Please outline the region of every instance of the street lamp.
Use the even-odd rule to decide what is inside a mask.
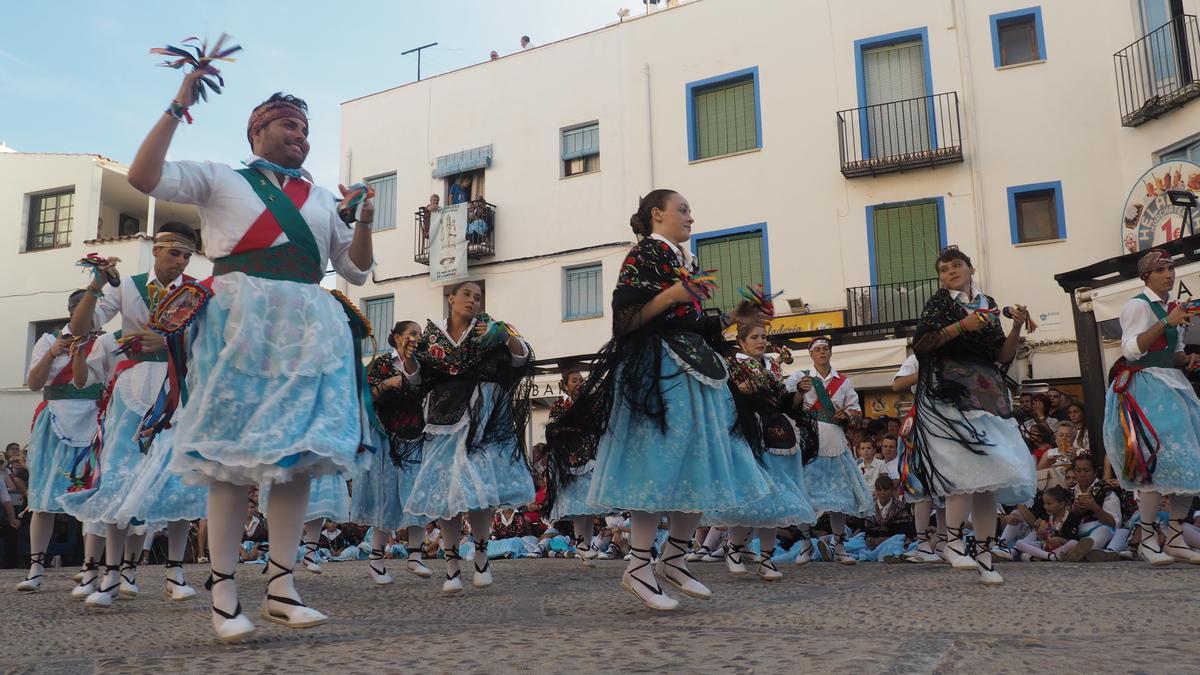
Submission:
[[[1185,221],[1189,234],[1195,235],[1194,226],[1191,214],[1193,208],[1197,207],[1199,202],[1195,194],[1188,190],[1168,190],[1167,194],[1172,205],[1177,206],[1185,207]]]

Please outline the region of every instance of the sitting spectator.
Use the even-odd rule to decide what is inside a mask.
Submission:
[[[1070,507],[1070,493],[1062,486],[1055,486],[1046,490],[1042,496],[1042,503],[1047,517],[1035,521],[1033,531],[1017,542],[1015,548],[1033,561],[1040,560],[1078,562],[1092,549],[1093,541],[1086,538],[1079,539],[1078,530],[1081,518],[1079,514],[1072,511]]]
[[[1039,426],[1043,427],[1047,430],[1052,430],[1057,427],[1059,420],[1049,414],[1051,407],[1050,399],[1044,394],[1036,394],[1032,396],[1031,411],[1029,418],[1024,421],[1023,425],[1027,430],[1035,426]]]
[[[858,467],[862,473],[867,485],[874,485],[877,477],[882,474],[886,474],[886,463],[877,457],[874,442],[867,437],[857,442]]]
[[[1072,425],[1075,431],[1075,435],[1072,441],[1073,445],[1084,450],[1090,450],[1090,446],[1085,414],[1083,406],[1078,403],[1071,403],[1067,409],[1067,418]]]
[[[914,535],[914,527],[913,518],[908,504],[897,498],[895,492],[896,485],[890,477],[885,474],[877,477],[873,484],[875,500],[873,514],[866,518],[864,528],[868,547],[873,549],[886,540],[901,533],[907,537]]]
[[[1026,421],[1032,417],[1032,393],[1021,393],[1018,398],[1019,404],[1014,412],[1014,416],[1023,427]]]
[[[1122,528],[1123,518],[1120,495],[1097,476],[1094,459],[1088,454],[1081,453],[1075,457],[1072,464],[1077,482],[1073,492],[1075,500],[1071,510],[1080,516],[1079,534],[1092,539],[1095,549],[1104,549],[1114,537],[1115,532]],[[1090,560],[1096,561],[1106,557],[1101,555],[1102,551],[1097,550],[1088,554]]]
[[[324,527],[319,536],[320,548],[326,550],[325,555],[330,558],[340,556],[345,549],[352,545],[347,538],[339,524],[331,520],[326,520]]]
[[[1052,388],[1045,394],[1050,404],[1046,414],[1052,418],[1062,421],[1068,419],[1068,407],[1072,402],[1069,396],[1065,395],[1058,389]]]
[[[629,542],[630,522],[628,513],[604,516],[604,524],[597,538],[598,547],[601,551],[599,559],[615,559],[623,557],[628,552]]]
[[[261,560],[268,549],[268,531],[265,517],[258,510],[258,505],[256,501],[249,501],[247,509],[247,518],[243,530],[241,557],[241,562],[252,562]]]
[[[885,474],[894,481],[899,481],[898,446],[898,435],[889,431],[879,442],[881,458],[885,464]],[[888,427],[892,427],[890,421]]]
[[[420,544],[423,550],[425,558],[436,558],[440,555],[441,533],[437,525],[437,521],[432,521],[426,525],[425,532],[424,541]]]

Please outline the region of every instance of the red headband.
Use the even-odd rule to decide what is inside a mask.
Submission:
[[[248,121],[247,134],[248,141],[253,142],[253,137],[258,131],[277,119],[288,118],[296,118],[307,124],[307,115],[302,108],[286,101],[274,101],[263,105],[253,111]]]

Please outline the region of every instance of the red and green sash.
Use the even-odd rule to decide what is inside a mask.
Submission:
[[[826,385],[821,376],[813,371],[810,377],[817,400],[812,409],[818,421],[833,424],[838,423],[835,418],[836,410],[832,398],[846,381],[846,377],[839,374]]]
[[[300,212],[311,192],[311,184],[301,179],[290,180],[282,189],[269,180],[259,170],[246,168],[238,171],[262,200],[265,209],[248,229],[229,254],[214,261],[214,277],[236,271],[262,278],[318,284],[324,277],[323,260],[313,234]],[[289,240],[280,246],[271,246],[281,233]]]

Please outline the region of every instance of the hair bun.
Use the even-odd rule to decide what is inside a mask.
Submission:
[[[635,234],[641,236],[647,236],[649,229],[648,224],[643,216],[640,212],[634,212],[630,218],[630,227]]]

